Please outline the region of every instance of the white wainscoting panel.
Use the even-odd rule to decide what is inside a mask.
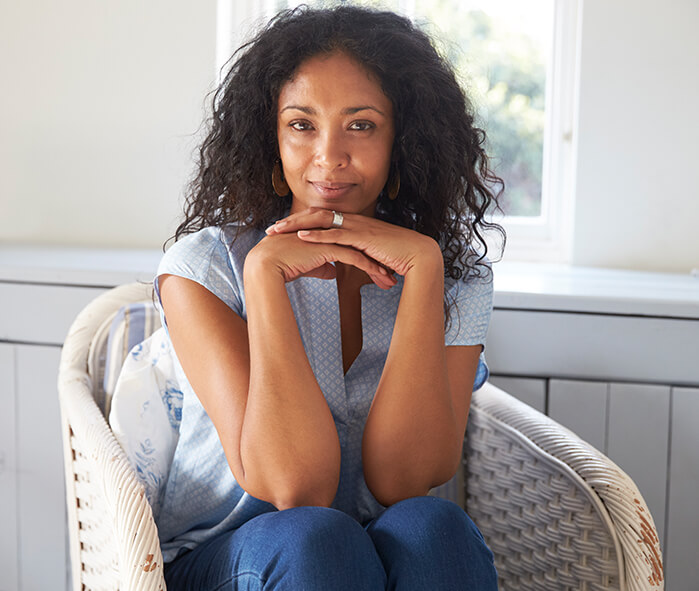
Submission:
[[[607,446],[607,406],[609,385],[604,382],[598,382],[571,380],[550,379],[549,384],[549,416],[574,432],[580,437],[605,454]]]
[[[667,587],[673,591],[695,591],[699,581],[699,541],[696,536],[699,531],[699,388],[673,388],[672,393],[672,414],[670,474],[668,498],[667,540],[665,552]]]
[[[489,378],[489,381],[498,387],[506,391],[513,396],[539,411],[545,414],[546,404],[546,379],[524,378],[494,375]]]
[[[17,544],[18,538],[17,505],[16,432],[15,427],[16,396],[15,385],[15,353],[13,345],[0,343],[0,591],[16,591],[18,587],[18,563]]]
[[[25,284],[0,282],[0,340],[36,343],[62,344],[73,320],[86,305],[98,295],[107,290],[83,287],[48,285],[37,285],[29,286]]]
[[[488,363],[493,374],[606,381],[626,381],[694,386],[699,382],[699,365],[697,361],[699,320],[626,316],[616,316],[555,312],[506,310],[496,308],[493,313],[487,341]]]
[[[670,387],[641,384],[624,384],[612,383],[610,386],[608,444],[607,455],[623,469],[635,482],[648,505],[655,522],[662,545],[664,539],[668,457],[668,444],[670,424]]]
[[[21,529],[19,549],[20,589],[24,591],[65,589],[67,580],[66,511],[61,426],[56,380],[58,371],[60,351],[59,347],[17,345],[17,459],[20,469],[18,475],[18,516]]]

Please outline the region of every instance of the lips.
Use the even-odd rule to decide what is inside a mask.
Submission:
[[[331,189],[329,190],[337,189],[341,189],[353,186],[354,183],[349,182],[327,181],[309,181],[315,186],[324,189]]]
[[[343,196],[352,189],[355,185],[354,183],[346,182],[324,181],[309,181],[310,183],[317,193],[326,198],[338,198]]]

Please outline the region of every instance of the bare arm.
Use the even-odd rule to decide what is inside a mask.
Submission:
[[[296,351],[297,330],[294,322],[295,336],[285,319],[289,305],[282,279],[280,291],[272,285],[262,299],[248,304],[248,325],[219,299],[203,287],[189,280],[173,276],[163,276],[159,287],[173,345],[189,381],[215,426],[234,477],[244,490],[256,497],[270,502],[280,509],[301,504],[330,505],[336,492],[339,463],[339,444],[330,412],[311,373],[309,381],[305,353]],[[254,330],[269,328],[257,319],[268,310],[272,311],[268,321],[274,324],[266,344],[254,336]],[[286,383],[274,378],[284,371],[285,360],[295,360],[293,371],[288,371]],[[264,361],[276,355],[280,366],[266,371],[260,368]],[[316,451],[312,446],[314,440],[322,444]],[[248,332],[249,325],[257,327]]]
[[[188,279],[167,275],[160,277],[160,292],[173,345],[187,377],[216,428],[231,470],[238,483],[253,496],[271,502],[280,509],[301,505],[329,505],[334,498],[339,480],[340,456],[339,440],[330,411],[308,363],[284,284],[298,275],[310,273],[327,277],[330,270],[325,261],[348,257],[355,264],[364,264],[363,255],[338,247],[328,254],[328,248],[304,244],[293,235],[252,250],[245,263],[245,284],[248,324],[204,287]],[[378,265],[366,261],[369,270],[378,275]]]
[[[481,347],[445,347],[443,323],[443,274],[440,254],[437,248],[439,263],[420,261],[406,274],[389,353],[365,428],[363,443],[363,458],[365,478],[375,497],[383,504],[389,505],[408,497],[426,494],[432,487],[443,483],[453,476],[460,460],[473,383]]]
[[[373,494],[382,504],[389,505],[408,497],[426,494],[430,488],[446,481],[455,473],[461,453],[473,383],[481,347],[444,347],[443,299],[444,295],[442,254],[435,240],[415,232],[363,216],[347,215],[341,229],[331,229],[332,212],[311,209],[288,217],[283,225],[268,229],[271,233],[301,231],[299,235],[309,242],[348,245],[364,253],[405,277],[404,284],[388,356],[365,428],[363,442],[363,462],[366,482]]]

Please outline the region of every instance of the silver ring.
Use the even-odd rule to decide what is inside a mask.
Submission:
[[[337,212],[333,210],[332,212],[333,214],[333,219],[331,225],[333,227],[338,228],[342,227],[344,217],[342,212]]]

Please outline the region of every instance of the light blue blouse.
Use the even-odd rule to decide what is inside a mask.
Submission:
[[[308,359],[333,415],[341,445],[341,471],[339,487],[332,506],[347,513],[362,523],[376,517],[383,509],[366,486],[362,470],[361,447],[363,429],[387,355],[403,284],[402,277],[398,276],[398,284],[386,291],[370,283],[361,288],[363,348],[347,373],[343,372],[337,287],[334,280],[301,278],[286,284],[287,290]],[[161,495],[161,509],[155,517],[159,529],[164,560],[171,561],[185,548],[189,549],[222,532],[236,528],[260,513],[275,510],[272,505],[250,496],[236,482],[229,468],[215,428],[188,382],[180,365],[175,358],[175,370],[183,395],[182,417],[179,438],[167,480]],[[236,226],[211,227],[187,236],[174,244],[165,254],[158,269],[158,275],[173,274],[198,282],[223,301],[243,319],[247,318],[243,279],[244,260],[251,248],[265,236],[262,232],[249,230],[236,234]],[[445,339],[447,345],[484,345],[492,307],[492,279],[488,277],[446,282],[445,288],[454,304]],[[479,388],[489,376],[482,354],[473,389]],[[163,325],[167,322],[160,307]]]

